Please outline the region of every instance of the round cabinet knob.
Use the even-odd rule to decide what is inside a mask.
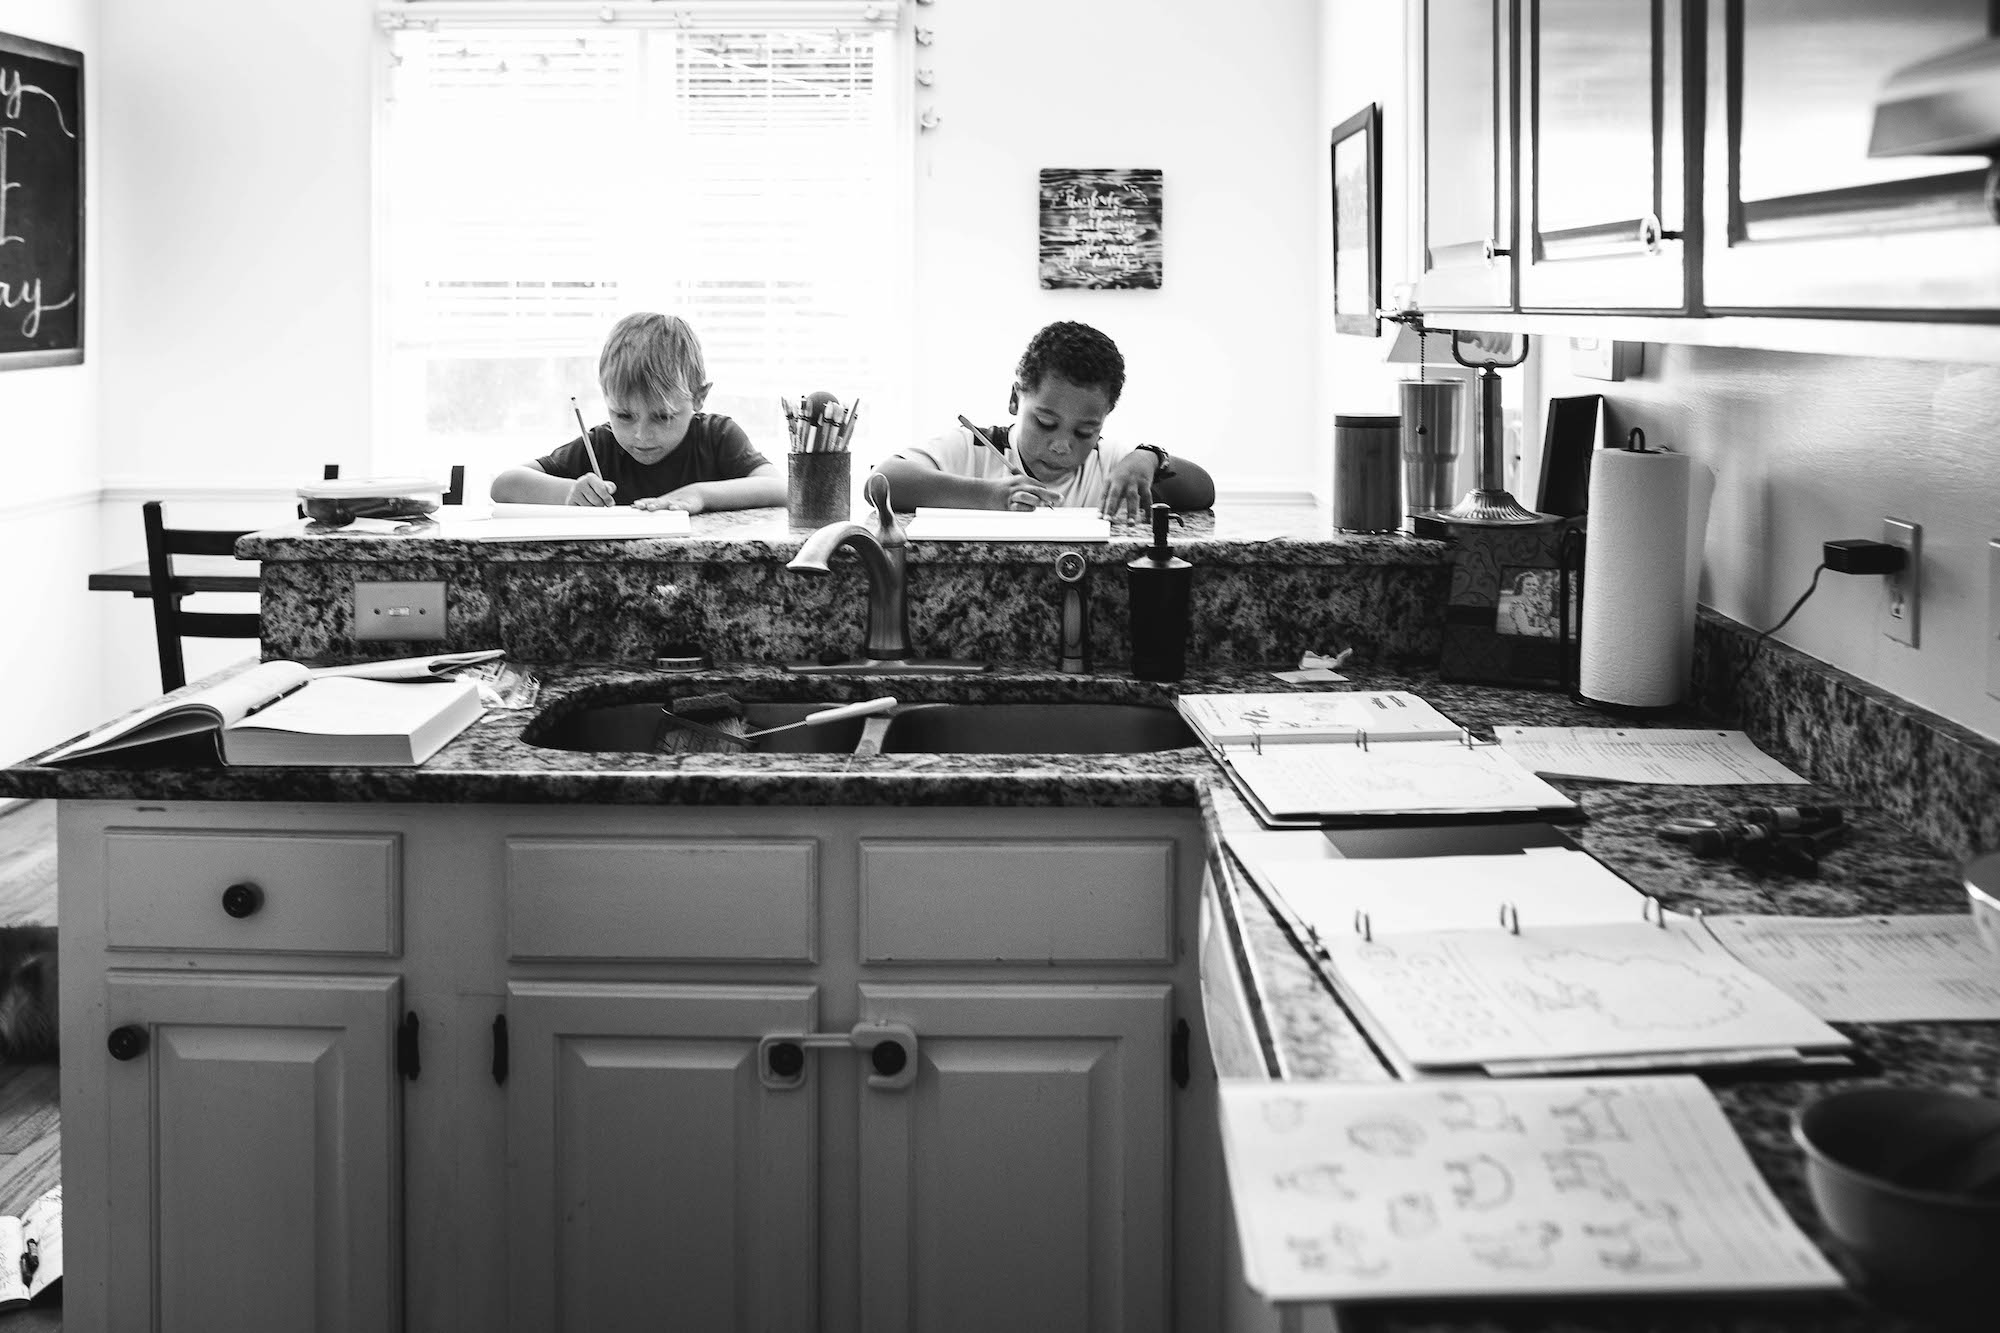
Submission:
[[[238,882],[227,887],[222,896],[222,906],[227,915],[240,919],[254,915],[264,903],[264,893],[258,885],[248,882]]]
[[[107,1049],[114,1058],[123,1061],[129,1061],[144,1053],[148,1045],[148,1034],[144,1027],[128,1024],[116,1028],[108,1034]]]
[[[870,1056],[871,1064],[877,1074],[884,1077],[892,1077],[902,1072],[908,1063],[908,1053],[898,1041],[884,1041],[873,1047]]]
[[[1497,258],[1512,256],[1512,248],[1498,245],[1496,239],[1488,236],[1483,243],[1483,251],[1485,263],[1489,266],[1493,265]]]
[[[798,1076],[803,1069],[805,1060],[803,1048],[795,1042],[777,1042],[768,1048],[767,1060],[771,1074],[779,1078],[789,1079]]]

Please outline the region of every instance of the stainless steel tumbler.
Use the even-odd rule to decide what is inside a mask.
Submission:
[[[1413,514],[1452,506],[1458,498],[1458,465],[1464,409],[1465,383],[1460,379],[1400,382],[1401,419],[1401,447],[1404,469],[1404,511]]]

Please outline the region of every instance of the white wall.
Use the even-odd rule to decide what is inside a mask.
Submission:
[[[9,575],[0,585],[0,699],[0,763],[19,758],[98,721],[101,712],[94,675],[77,664],[94,662],[100,653],[95,608],[84,587],[96,558],[99,412],[104,347],[100,209],[104,144],[101,135],[102,80],[98,0],[5,0],[0,5],[0,31],[77,50],[84,54],[85,125],[84,363],[0,372],[0,431],[9,459],[5,491],[0,496],[0,567]]]
[[[1315,124],[1317,6],[1311,0],[948,0],[914,10],[915,22],[936,28],[935,44],[916,53],[937,75],[918,100],[936,106],[942,123],[919,138],[915,198],[914,408],[919,432],[942,432],[962,413],[983,424],[1004,420],[1012,370],[1033,331],[1058,318],[1088,322],[1114,337],[1127,361],[1129,382],[1106,433],[1118,439],[1155,441],[1204,462],[1225,491],[1303,491],[1311,485],[1318,348],[1311,294],[1321,289],[1327,232],[1316,224],[1325,143]],[[1164,274],[1159,291],[1042,291],[1037,278],[1038,170],[1045,167],[1148,167],[1164,170]]]

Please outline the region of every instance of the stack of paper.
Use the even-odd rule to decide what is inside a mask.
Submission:
[[[1422,1084],[1233,1083],[1221,1089],[1221,1112],[1229,1183],[1249,1284],[1274,1302],[1473,1296],[1628,1295],[1837,1290],[1841,1280],[1772,1195],[1712,1096],[1698,1078],[1672,1077]]]
[[[1406,1077],[1482,1071],[1497,1076],[1613,1069],[1632,1070],[1844,1058],[1852,1043],[1778,988],[1737,961],[1699,924],[1675,918],[1649,923],[1541,926],[1522,911],[1518,928],[1413,932],[1364,938],[1349,931],[1322,938],[1337,985],[1388,1060]]]
[[[1549,776],[1670,785],[1803,784],[1809,782],[1759,750],[1743,731],[1668,729],[1495,727],[1497,740],[1526,767]]]
[[[489,517],[454,517],[439,511],[437,537],[463,540],[506,541],[584,540],[682,537],[692,534],[691,516],[680,510],[639,510],[624,506],[607,507],[519,504],[495,504]]]
[[[1961,914],[1882,917],[1816,918],[1753,915],[1705,917],[1706,928],[1735,956],[1823,1019],[1854,1022],[2000,1021],[2000,960],[1984,947],[1972,916]]]
[[[904,532],[908,540],[1040,541],[1059,542],[1109,542],[1110,521],[1094,510],[1079,508],[1037,508],[1032,510],[1012,511],[917,507]]]

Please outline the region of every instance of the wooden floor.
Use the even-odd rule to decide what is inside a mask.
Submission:
[[[0,1066],[0,1215],[16,1216],[60,1180],[60,1140],[57,1066],[50,1064]],[[56,924],[56,859],[55,808],[52,802],[32,802],[0,813],[0,924]],[[36,1307],[0,1316],[0,1333],[40,1333],[61,1328],[61,1311]]]

